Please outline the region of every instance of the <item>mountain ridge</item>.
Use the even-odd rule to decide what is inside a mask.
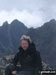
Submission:
[[[3,56],[4,54],[7,55],[12,53],[16,53],[18,50],[18,48],[20,44],[20,37],[24,34],[29,35],[36,45],[36,49],[39,50],[43,61],[44,61],[49,64],[56,64],[56,59],[55,61],[56,55],[56,20],[54,19],[51,20],[45,23],[40,27],[36,28],[30,27],[32,28],[27,28],[27,26],[26,26],[21,22],[17,20],[12,21],[10,24],[6,21],[7,22],[4,22],[2,26],[0,28],[0,56]]]

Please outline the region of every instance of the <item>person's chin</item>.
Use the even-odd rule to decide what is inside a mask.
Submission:
[[[27,49],[24,49],[25,52]]]

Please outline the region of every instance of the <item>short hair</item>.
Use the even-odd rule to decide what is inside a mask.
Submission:
[[[20,39],[21,41],[23,40],[30,41],[28,42],[32,43],[32,41],[30,37],[31,36],[23,35],[22,35]]]

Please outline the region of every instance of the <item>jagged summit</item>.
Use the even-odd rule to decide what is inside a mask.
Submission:
[[[55,19],[51,19],[50,22],[56,22],[56,20]]]
[[[3,26],[6,25],[8,25],[8,21],[5,21],[3,24]]]
[[[19,24],[17,23],[24,24],[22,22],[16,19],[12,21],[11,24]]]
[[[25,24],[20,21],[16,19],[12,21],[10,25],[16,26],[14,25],[16,25],[23,28],[24,27],[26,27],[27,28]]]

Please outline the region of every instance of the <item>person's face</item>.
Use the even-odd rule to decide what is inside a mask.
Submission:
[[[29,46],[28,42],[26,40],[22,40],[21,42],[21,46],[24,50],[28,50],[27,49]]]

